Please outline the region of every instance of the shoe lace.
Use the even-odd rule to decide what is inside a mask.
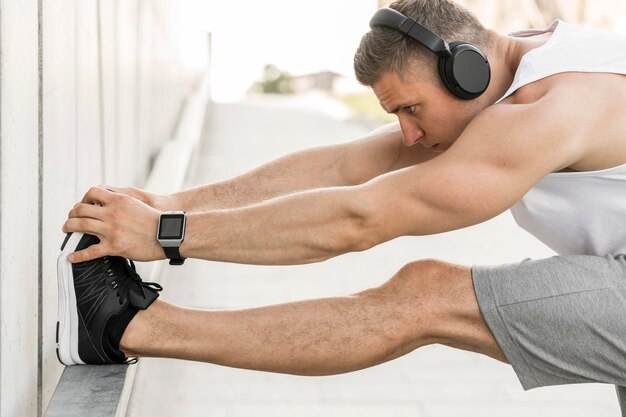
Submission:
[[[117,277],[111,284],[116,291],[117,295],[119,298],[119,303],[122,304],[128,299],[129,295],[130,289],[134,287],[138,288],[144,298],[146,296],[144,288],[149,288],[155,291],[162,291],[163,289],[160,284],[153,282],[144,282],[136,271],[135,265],[133,261],[120,258],[120,262],[124,269],[125,270],[127,279],[119,280]],[[112,277],[114,273],[110,267],[108,272]]]

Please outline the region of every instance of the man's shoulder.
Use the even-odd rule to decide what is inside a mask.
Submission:
[[[606,95],[610,88],[603,92],[597,79],[598,74],[574,73],[560,73],[525,85],[505,100],[497,104],[487,107],[480,116],[484,119],[481,124],[490,123],[503,132],[509,132],[502,137],[504,141],[521,141],[528,145],[538,142],[547,142],[536,148],[567,147],[578,153],[587,143],[586,139],[598,130],[607,102],[612,101]]]
[[[558,170],[563,169],[576,162],[584,152],[584,137],[575,112],[571,112],[572,100],[571,94],[559,86],[549,87],[536,85],[522,91],[517,100],[508,100],[488,107],[478,114],[468,126],[452,148],[467,154],[473,148],[478,158],[486,161],[493,165],[543,170],[542,175]],[[545,163],[537,163],[545,159]]]
[[[527,116],[539,123],[544,130],[550,130],[550,124],[556,124],[560,129],[562,139],[570,142],[580,140],[579,146],[589,146],[589,138],[601,136],[604,146],[609,147],[623,143],[623,133],[626,128],[626,122],[621,115],[626,105],[626,76],[618,74],[595,72],[563,72],[525,85],[505,100],[486,109],[497,116],[492,118],[503,123],[515,123],[511,118],[520,117],[522,121]]]
[[[536,121],[545,120],[554,121],[568,115],[574,116],[572,106],[579,103],[583,103],[585,98],[580,89],[575,89],[576,83],[581,83],[570,74],[565,73],[549,77],[524,85],[504,100],[488,107],[483,110],[476,119],[480,124],[482,118],[490,123],[504,125],[513,128],[517,126],[524,127],[524,123],[531,119]]]
[[[503,126],[508,126],[512,133],[532,123],[537,127],[527,129],[528,135],[518,136],[514,134],[506,135],[506,140],[514,141],[520,140],[539,149],[538,141],[545,141],[541,148],[568,149],[575,156],[567,167],[576,170],[587,170],[600,169],[607,165],[622,163],[626,155],[622,155],[615,161],[606,157],[606,149],[614,149],[621,155],[624,142],[623,133],[626,129],[626,121],[621,115],[626,105],[626,76],[612,73],[600,73],[566,72],[554,75],[523,86],[510,97],[495,105],[488,107],[485,111],[491,115],[490,119]]]
[[[616,76],[607,73],[569,72],[561,72],[529,83],[522,86],[497,105],[518,104],[528,104],[536,102],[550,94],[550,102],[561,102],[565,105],[577,102],[585,102],[591,98],[597,98],[604,101],[603,90],[594,88],[599,85],[606,84],[602,79]]]

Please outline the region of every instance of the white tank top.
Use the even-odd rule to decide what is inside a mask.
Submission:
[[[595,255],[626,254],[626,164],[598,171],[552,173],[545,176],[519,201],[510,209],[517,224],[532,234],[559,254],[591,254]],[[565,72],[602,72],[626,74],[626,37],[613,33],[571,26],[558,20],[545,30],[517,32],[511,35],[525,37],[553,31],[549,40],[543,45],[530,51],[523,56],[510,88],[498,102],[512,94],[522,86],[554,74]]]

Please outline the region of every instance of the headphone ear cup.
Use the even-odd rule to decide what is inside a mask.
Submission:
[[[483,94],[489,85],[491,73],[489,64],[484,54],[475,46],[466,42],[451,42],[450,47],[451,55],[447,57],[443,57],[439,58],[438,67],[439,74],[444,84],[452,94],[462,99],[468,100],[476,98]]]

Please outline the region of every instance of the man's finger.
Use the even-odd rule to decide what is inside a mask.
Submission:
[[[111,185],[103,184],[102,184],[98,186],[98,187],[106,190],[112,192],[118,192],[118,187],[116,187]]]
[[[102,221],[90,218],[82,217],[78,218],[74,217],[68,219],[64,224],[62,229],[64,233],[77,232],[82,232],[99,236],[103,236],[105,229],[106,225]]]
[[[90,218],[100,220],[102,220],[102,207],[96,205],[80,203],[75,205],[73,209],[68,213],[68,218]]]
[[[75,263],[88,261],[94,259],[101,258],[107,254],[104,245],[101,243],[90,246],[85,249],[80,251],[74,252],[68,255],[68,259],[71,263]]]
[[[110,200],[111,194],[115,193],[115,191],[110,191],[105,188],[99,187],[91,187],[88,191],[84,196],[82,200],[82,203],[90,204],[99,203],[103,205],[107,204]]]
[[[108,185],[104,187],[108,190],[115,193],[125,195],[141,201],[149,205],[150,204],[145,193],[140,190],[133,187],[113,187]]]

